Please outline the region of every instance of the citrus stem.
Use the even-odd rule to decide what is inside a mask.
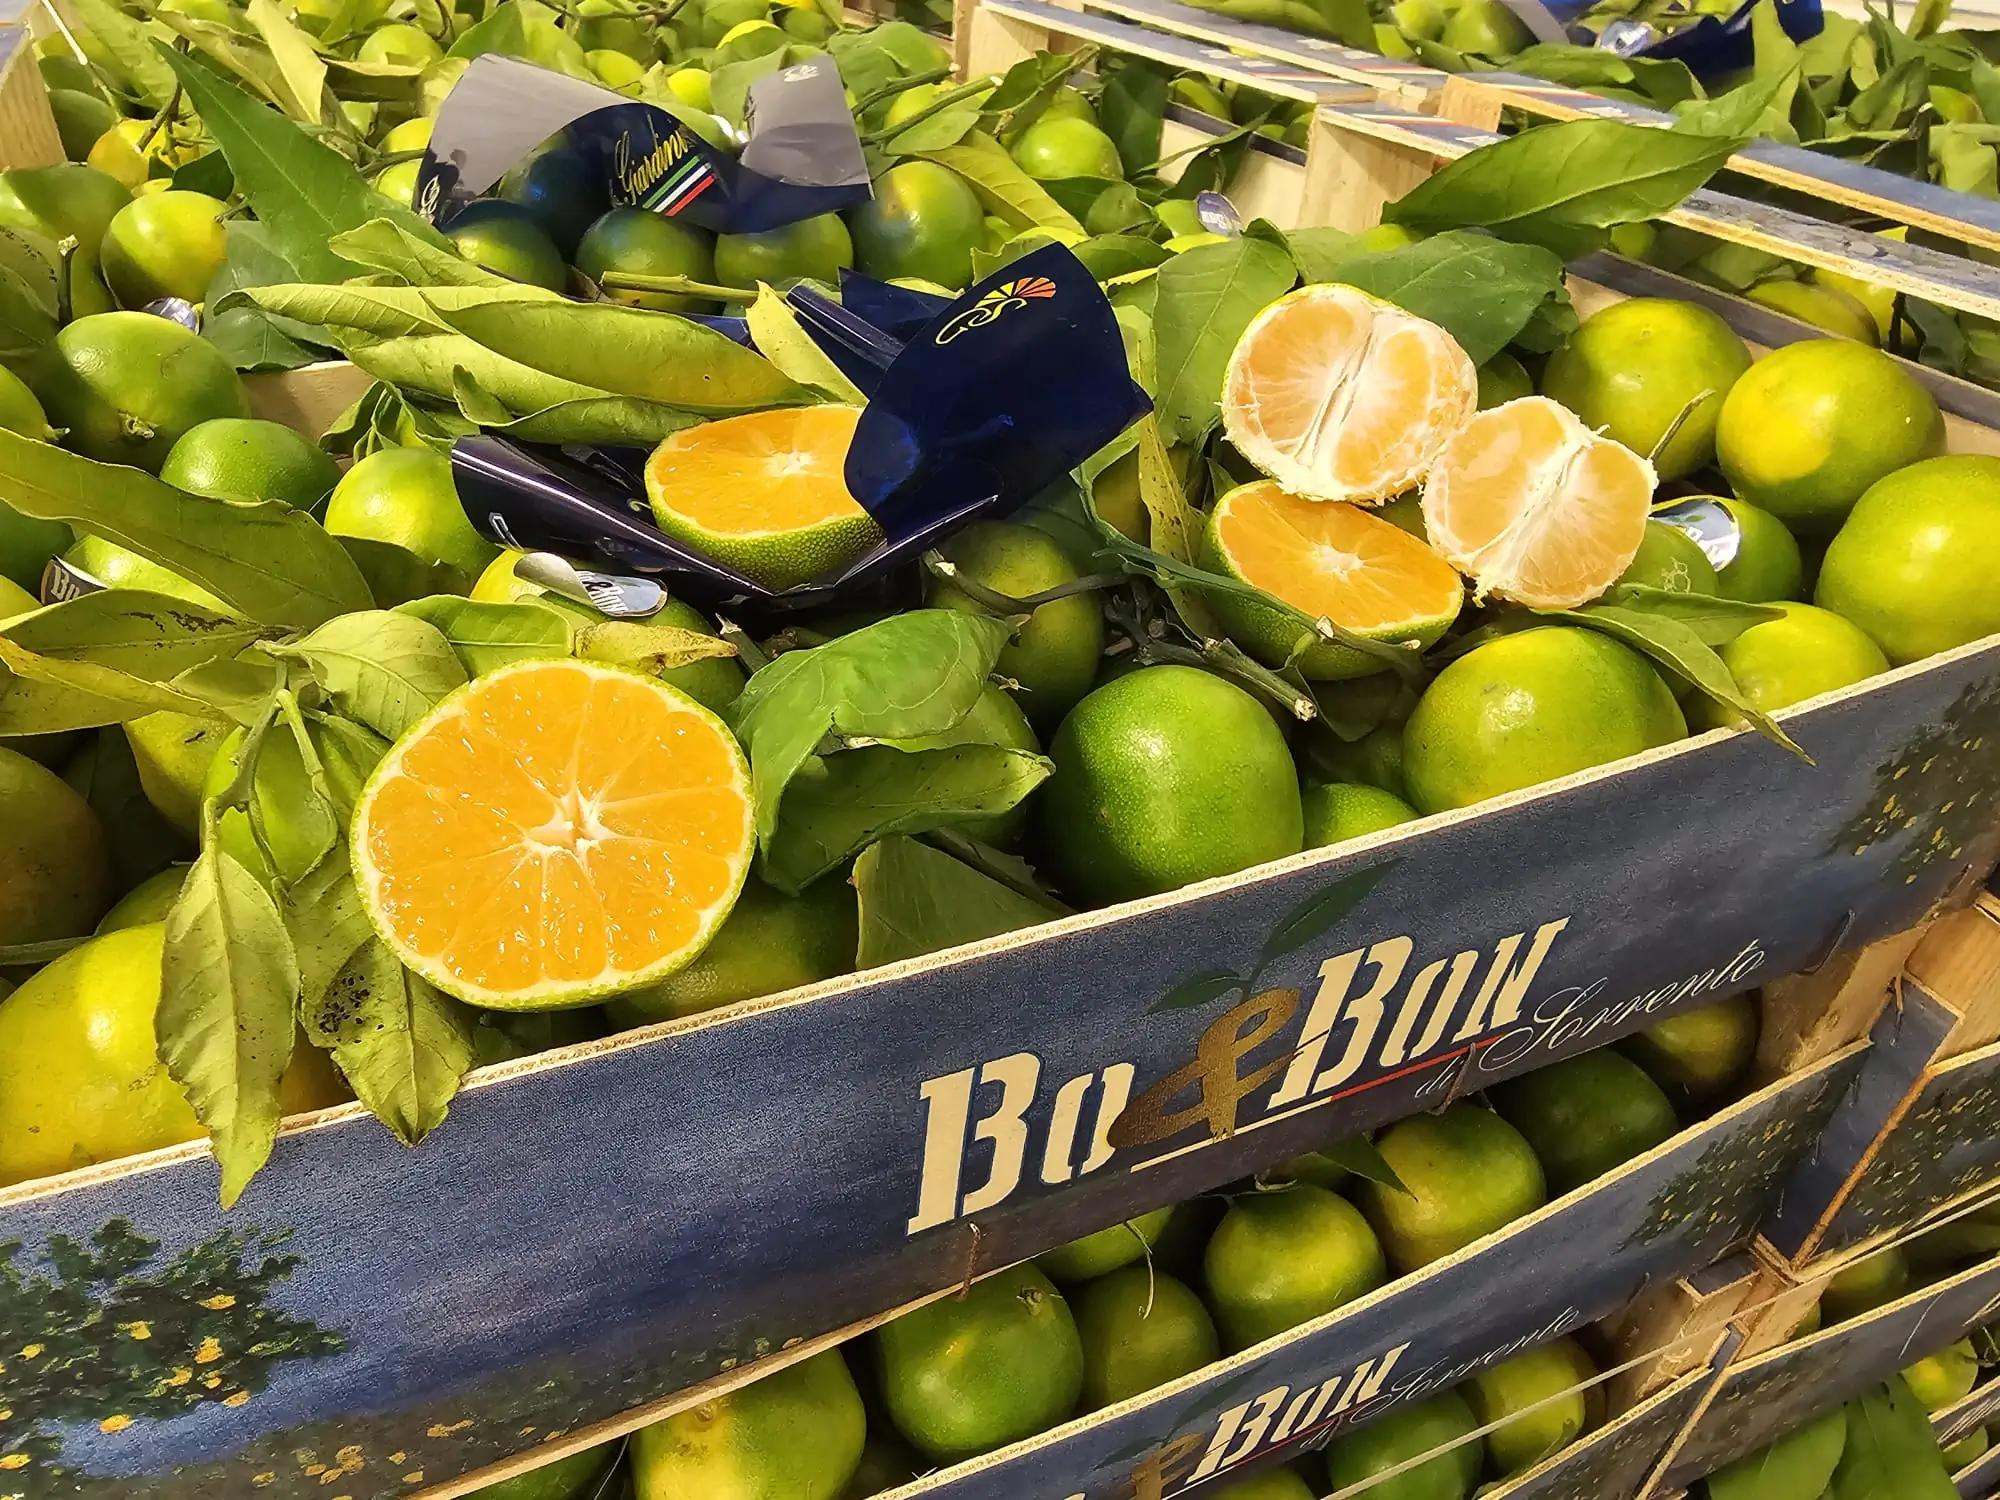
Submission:
[[[749,675],[753,676],[769,664],[771,659],[741,627],[730,620],[719,617],[717,622],[718,634],[736,650],[738,657],[743,663]]]
[[[936,550],[923,553],[922,562],[927,571],[950,584],[989,611],[1025,624],[1028,616],[1043,605],[1082,594],[1098,592],[1124,583],[1127,576],[1119,572],[1086,575],[1028,596],[1013,596],[999,592],[971,578]]]
[[[861,135],[863,144],[878,144],[952,107],[965,98],[992,90],[998,82],[992,74],[945,90],[911,116],[891,126],[886,125]],[[950,76],[950,69],[942,67],[923,71],[872,91],[854,106],[856,117],[884,97],[893,97],[919,86],[940,81]]]
[[[136,145],[136,150],[143,154],[156,135],[164,129],[178,108],[182,97],[182,87],[177,83],[173,93],[168,102],[149,122]]]
[[[66,326],[72,319],[73,305],[72,279],[80,242],[75,235],[63,236],[58,245],[59,257],[56,319],[59,327]]]
[[[756,291],[701,282],[683,276],[661,276],[634,272],[613,271],[604,273],[599,284],[608,289],[663,293],[728,302],[753,302],[756,298]]]
[[[1699,406],[1714,394],[1713,389],[1704,389],[1684,403],[1647,455],[1648,461],[1656,464],[1660,456],[1671,443]]]
[[[1319,716],[1313,700],[1276,673],[1246,657],[1228,641],[1204,640],[1198,650],[1147,637],[1133,640],[1134,654],[1142,665],[1175,664],[1192,666],[1215,672],[1262,699],[1273,704],[1303,722],[1310,722]]]

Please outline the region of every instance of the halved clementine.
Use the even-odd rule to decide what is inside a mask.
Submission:
[[[1449,441],[1432,471],[1421,502],[1427,534],[1436,551],[1473,580],[1478,597],[1490,595],[1539,608],[1571,608],[1595,598],[1616,582],[1633,560],[1643,539],[1657,475],[1648,459],[1590,429],[1572,412],[1549,398],[1530,395],[1480,413]]]
[[[698,425],[667,437],[650,456],[645,475],[647,494],[659,527],[676,540],[774,590],[788,588],[850,564],[883,540],[879,526],[847,489],[843,466],[862,411],[858,406],[822,405],[755,412]]]
[[[1466,589],[1457,571],[1416,536],[1354,505],[1300,499],[1270,480],[1239,486],[1220,497],[1211,512],[1205,538],[1208,561],[1216,570],[1253,585],[1313,619],[1324,618],[1350,632],[1380,641],[1428,646],[1443,636],[1460,611]],[[1292,658],[1303,632],[1299,622],[1255,600],[1217,592],[1210,601],[1232,639],[1266,664],[1281,665]],[[1383,660],[1348,645],[1321,641],[1299,654],[1297,664],[1306,677],[1331,680],[1383,671]]]
[[[1477,405],[1477,372],[1470,358],[1445,329],[1352,287],[1320,283],[1300,288],[1269,306],[1250,323],[1231,355],[1220,400],[1225,435],[1244,456],[1292,494],[1310,499],[1376,503],[1421,483],[1447,438],[1471,417]]]
[[[721,721],[691,698],[654,678],[596,663],[532,659],[495,670],[451,695],[390,748],[364,790],[353,819],[352,852],[357,882],[373,924],[404,964],[440,989],[476,1005],[505,1010],[539,1010],[581,1005],[665,977],[698,956],[730,911],[745,880],[754,843],[751,779],[742,749]]]

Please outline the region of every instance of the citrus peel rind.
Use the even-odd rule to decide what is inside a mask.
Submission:
[[[1204,538],[1209,562],[1227,575],[1256,586],[1311,619],[1327,619],[1347,632],[1381,642],[1426,648],[1442,637],[1463,608],[1464,582],[1456,570],[1416,536],[1352,504],[1299,499],[1269,480],[1236,487],[1216,500]],[[1383,658],[1337,641],[1317,641],[1298,654],[1301,622],[1254,600],[1218,593],[1210,601],[1234,641],[1271,666],[1294,663],[1310,678],[1328,680],[1365,675],[1385,669]]]
[[[1352,287],[1318,283],[1292,292],[1258,313],[1235,346],[1226,371],[1220,405],[1225,434],[1242,455],[1294,496],[1372,505],[1420,484],[1449,436],[1471,418],[1477,406],[1477,371],[1470,358],[1445,329]]]
[[[586,1004],[666,977],[697,957],[730,912],[746,878],[754,846],[754,808],[748,763],[722,721],[679,690],[636,672],[577,660],[533,660],[502,667],[452,694],[394,744],[371,776],[356,807],[351,837],[355,877],[370,921],[401,962],[439,989],[470,1003],[499,1010],[544,1010]]]
[[[862,412],[859,407],[830,404],[760,411],[700,424],[672,435],[657,446],[644,470],[647,495],[657,524],[668,536],[772,589],[786,589],[855,562],[883,540],[880,526],[847,489],[843,466]]]
[[[1630,565],[1643,539],[1657,477],[1650,461],[1588,427],[1572,411],[1545,397],[1530,395],[1480,413],[1449,439],[1431,472],[1421,501],[1426,533],[1434,550],[1474,582],[1476,598],[1497,597],[1539,609],[1575,608],[1610,588]]]

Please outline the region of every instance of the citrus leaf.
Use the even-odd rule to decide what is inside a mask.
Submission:
[[[1724,645],[1755,624],[1783,618],[1783,611],[1772,605],[1742,602],[1715,596],[1664,590],[1642,584],[1615,585],[1596,602],[1660,618],[1672,619],[1687,625],[1704,643],[1712,647]]]
[[[310,126],[319,124],[325,102],[326,68],[310,38],[292,22],[274,0],[249,0],[245,13],[270,52],[277,69],[278,103],[293,119]]]
[[[850,738],[911,739],[943,734],[971,711],[1011,633],[999,619],[955,610],[921,609],[892,616],[818,647],[784,653],[752,675],[730,710],[733,725],[751,760],[759,842],[769,852],[785,790],[830,733]]]
[[[1706,1480],[1707,1500],[1760,1500],[1768,1494],[1820,1495],[1831,1481],[1847,1443],[1847,1412],[1839,1407],[1781,1437],[1766,1448],[1715,1471]]]
[[[1612,120],[1584,119],[1543,125],[1476,149],[1446,166],[1385,209],[1384,220],[1424,231],[1483,226],[1503,238],[1545,246],[1567,260],[1606,246],[1610,227],[1657,218],[1676,207],[1726,163],[1743,141],[1654,128]]]
[[[118,890],[128,890],[172,863],[192,857],[185,834],[168,824],[144,793],[129,740],[122,728],[97,729],[63,767],[64,779],[90,804],[107,836]]]
[[[0,267],[0,361],[12,367],[38,356],[53,338],[57,328],[53,303],[43,296],[43,288],[32,284],[12,267]]]
[[[800,384],[814,388],[836,401],[861,405],[866,399],[863,393],[804,330],[788,302],[770,287],[760,283],[756,298],[745,315],[750,334],[758,350],[782,373]]]
[[[1179,476],[1163,438],[1157,417],[1149,413],[1136,424],[1137,447],[1140,500],[1147,513],[1152,549],[1176,561],[1192,565],[1199,546],[1201,518],[1188,504]],[[1221,630],[1210,606],[1197,591],[1165,578],[1159,580],[1181,620],[1200,638],[1214,638]]]
[[[1847,1438],[1828,1493],[1830,1500],[1956,1500],[1957,1492],[1948,1474],[1927,1414],[1899,1375],[1891,1377],[1885,1389],[1870,1393],[1846,1407]]]
[[[465,593],[472,585],[472,577],[452,564],[421,557],[406,548],[374,539],[340,536],[339,541],[363,576],[373,602],[380,608],[394,608],[412,600],[444,593]]]
[[[1039,924],[1050,917],[1043,907],[957,860],[914,839],[894,835],[868,847],[856,861],[853,877],[858,896],[859,924],[857,966],[863,969],[933,952]]]
[[[726,641],[698,630],[640,621],[607,621],[586,626],[577,633],[573,653],[580,658],[618,665],[650,673],[664,672],[703,660],[735,657],[737,650]]]
[[[472,1029],[469,1009],[404,968],[380,939],[372,936],[349,956],[318,996],[305,1022],[310,1035],[329,1037],[333,1058],[357,1096],[405,1145],[416,1146],[442,1122],[472,1060]]]
[[[75,937],[0,945],[0,969],[15,967],[39,967],[60,958],[91,940],[89,936]]]
[[[997,141],[977,131],[959,143],[936,150],[912,154],[941,165],[961,176],[980,198],[988,212],[1003,219],[1015,229],[1042,228],[1082,233],[1082,226],[1034,179],[1028,176]]]
[[[1010,812],[1052,772],[1053,764],[1039,755],[989,744],[972,744],[909,753],[887,746],[865,747],[827,757],[821,774],[796,778],[786,792],[774,837],[765,850],[761,873],[776,888],[793,895],[878,839],[890,834],[915,834]]]
[[[176,91],[173,71],[161,60],[144,28],[109,0],[75,0],[70,12],[102,47],[97,64],[115,76],[115,82],[156,110],[167,105]]]
[[[220,1201],[229,1208],[270,1155],[281,1113],[278,1084],[291,1058],[296,1036],[294,1009],[301,979],[291,941],[272,898],[255,876],[216,843],[210,843],[196,860],[167,919],[161,997],[156,1018],[159,1057],[208,1131],[222,1174]]]
[[[317,334],[313,328],[229,300],[230,294],[246,287],[294,281],[298,273],[271,242],[268,230],[258,221],[236,219],[225,223],[227,259],[208,286],[201,335],[229,356],[234,367],[244,371],[297,368],[325,357],[320,349],[311,346]]]
[[[1230,355],[1254,316],[1293,287],[1296,269],[1286,252],[1263,240],[1244,237],[1219,244],[1199,246],[1176,256],[1158,270],[1154,323],[1158,387],[1157,413],[1168,443],[1190,443],[1200,440],[1217,420],[1217,405]]]
[[[118,588],[87,595],[15,618],[0,635],[19,654],[0,677],[0,733],[9,734],[80,728],[123,721],[148,704],[165,707],[188,703],[192,695],[168,685],[163,696],[146,692],[144,684],[169,684],[181,673],[203,663],[231,656],[269,633],[266,629],[172,597]],[[65,664],[100,669],[81,673],[65,670]]]
[[[574,645],[569,617],[546,605],[528,601],[510,603],[478,601],[453,595],[434,595],[397,606],[395,612],[423,621],[437,629],[460,659],[467,673],[475,676],[518,660],[569,656]]]
[[[641,445],[648,447],[703,420],[699,415],[639,398],[604,396],[563,400],[527,410],[503,426],[494,426],[488,430],[526,441],[559,445],[571,443]],[[509,404],[519,410],[519,401]]]
[[[391,744],[387,739],[342,715],[313,713],[308,716],[309,732],[321,763],[322,773],[337,816],[344,829],[350,822],[365,783]]]
[[[267,648],[274,654],[308,663],[339,710],[393,741],[469,679],[463,664],[442,631],[423,620],[391,611],[368,610],[330,621],[292,644]]]
[[[715,415],[816,402],[817,394],[785,376],[770,361],[714,329],[668,313],[611,303],[578,303],[559,298],[446,305],[443,293],[423,293],[441,322],[502,357],[609,394],[647,399],[687,411]],[[475,366],[469,366],[487,388],[506,398]]]
[[[1768,715],[1748,701],[1725,664],[1695,628],[1679,619],[1608,604],[1592,604],[1579,609],[1537,612],[1601,631],[1638,651],[1717,700],[1737,710],[1759,732],[1807,762],[1813,759]]]
[[[291,283],[249,286],[226,298],[216,309],[223,314],[247,305],[291,319],[294,323],[323,328],[334,334],[364,334],[371,337],[392,338],[450,333],[441,310],[462,305],[511,304],[548,299],[556,294],[520,283],[506,288],[483,286],[409,287]]]
[[[198,583],[252,620],[304,628],[369,603],[366,585],[339,543],[307,515],[280,501],[237,502],[189,495],[133,468],[103,464],[0,429],[0,488],[12,509],[39,519],[60,520],[115,542]]]
[[[357,269],[330,248],[333,236],[380,218],[391,219],[419,238],[443,245],[440,234],[418,215],[394,206],[362,178],[351,162],[222,77],[207,61],[158,47],[228,161],[237,187],[262,223],[268,226],[282,255],[305,276],[336,282]]]
[[[1451,231],[1432,236],[1415,245],[1374,253],[1360,252],[1332,258],[1331,265],[1316,266],[1314,279],[1339,282],[1380,297],[1445,328],[1477,365],[1506,348],[1546,302],[1567,300],[1561,258],[1541,246],[1519,244],[1465,231]]]
[[[87,661],[68,661],[41,657],[0,635],[0,731],[8,733],[43,733],[123,722],[158,710],[200,714],[208,710],[205,702],[170,687]]]
[[[397,278],[413,287],[461,286],[505,290],[523,286],[473,263],[451,249],[415,235],[398,222],[379,218],[334,237],[332,248],[345,260]],[[544,293],[543,288],[524,288],[533,293]]]
[[[326,1050],[335,1042],[335,1031],[318,1026],[323,1013],[320,1002],[326,988],[354,954],[376,936],[353,876],[347,848],[339,847],[283,893],[282,918],[291,937],[300,974],[300,1016],[310,1041]]]
[[[1361,1179],[1407,1194],[1411,1192],[1368,1136],[1358,1134],[1318,1149],[1317,1154]]]

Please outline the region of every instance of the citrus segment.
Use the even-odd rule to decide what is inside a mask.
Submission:
[[[1656,475],[1649,461],[1593,431],[1565,407],[1544,397],[1524,397],[1477,415],[1449,439],[1431,472],[1421,506],[1431,546],[1474,581],[1477,592],[1540,608],[1572,608],[1594,598],[1621,578],[1643,542]]]
[[[1350,287],[1323,284],[1304,287],[1278,300],[1253,319],[1230,356],[1221,399],[1222,424],[1229,439],[1246,458],[1292,493],[1313,499],[1376,502],[1400,493],[1421,481],[1449,436],[1471,418],[1477,402],[1477,370],[1446,330]]]
[[[579,1004],[662,978],[690,962],[714,935],[742,889],[752,848],[752,805],[747,762],[722,723],[688,696],[650,677],[584,662],[537,660],[501,668],[452,695],[390,749],[362,794],[353,826],[354,865],[373,922],[404,963],[440,988],[470,1002],[498,1009],[547,1009]]]
[[[756,412],[704,424],[669,436],[654,452],[646,468],[646,488],[658,525],[675,539],[773,589],[787,588],[854,562],[882,540],[881,528],[848,491],[842,469],[862,411],[857,407],[828,405]]]
[[[1267,481],[1237,487],[1219,498],[1211,514],[1205,542],[1218,570],[1261,589],[1313,619],[1325,618],[1345,630],[1385,642],[1414,642],[1425,648],[1441,638],[1460,612],[1465,590],[1457,572],[1422,541],[1393,524],[1351,505],[1302,499]],[[1289,661],[1304,628],[1296,621],[1253,600],[1218,594],[1212,601],[1232,637],[1260,659],[1277,666]],[[1365,675],[1383,669],[1381,660],[1336,642],[1317,642],[1297,662],[1307,677],[1332,679]]]

